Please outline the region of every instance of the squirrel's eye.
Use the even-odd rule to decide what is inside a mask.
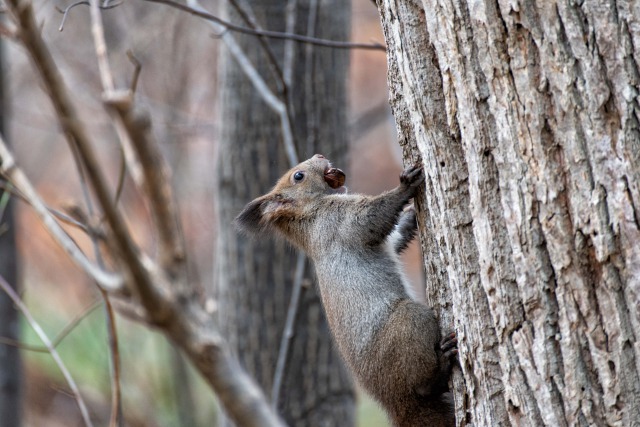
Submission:
[[[299,171],[298,171],[293,174],[294,181],[299,182],[303,180],[305,175],[304,174],[303,172]]]

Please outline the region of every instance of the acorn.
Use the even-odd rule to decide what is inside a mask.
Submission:
[[[327,169],[324,173],[324,179],[328,184],[331,188],[335,189],[339,188],[343,186],[345,182],[346,176],[343,171],[337,168],[332,167]]]

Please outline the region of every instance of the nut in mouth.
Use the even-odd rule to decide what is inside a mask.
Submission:
[[[327,183],[332,189],[336,189],[342,187],[345,182],[346,176],[343,171],[337,168],[333,167],[329,164],[325,170],[324,175],[324,179]]]

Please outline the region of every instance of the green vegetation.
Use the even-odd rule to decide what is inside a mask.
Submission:
[[[122,372],[122,392],[123,408],[126,419],[133,421],[131,425],[186,427],[181,421],[179,414],[177,390],[173,351],[164,337],[122,317],[117,316]],[[56,348],[80,388],[88,406],[97,412],[102,410],[107,418],[110,401],[110,381],[106,325],[104,309],[101,304],[79,322]],[[190,410],[197,426],[210,426],[215,416],[215,396],[189,365],[187,379],[195,400]],[[40,298],[27,298],[30,309],[52,341],[72,320],[74,316],[63,313],[53,304],[44,305]],[[24,351],[25,364],[29,370],[36,371],[48,378],[52,384],[45,384],[54,393],[65,392],[68,388],[58,367],[48,353]],[[388,423],[382,409],[364,393],[360,393],[358,409],[358,427],[387,427]],[[42,346],[31,326],[22,321],[23,342],[36,346]],[[96,419],[96,426],[101,425],[100,419]]]
[[[121,387],[124,415],[129,420],[134,420],[133,425],[164,426],[182,426],[176,393],[180,388],[175,381],[187,381],[195,401],[189,410],[197,426],[211,425],[211,420],[215,418],[215,397],[206,384],[188,367],[187,379],[174,376],[172,349],[163,336],[118,316],[117,321],[122,374]],[[56,348],[79,387],[89,407],[103,410],[110,405],[110,381],[106,326],[104,308],[100,306],[82,320]],[[58,367],[48,353],[24,351],[26,368],[42,373],[56,385],[46,384],[53,389],[65,392],[68,388]],[[45,306],[39,301],[29,301],[30,308],[51,340],[70,322],[71,317],[65,317],[51,306]],[[35,332],[23,321],[23,342],[37,346],[41,345]],[[101,424],[96,420],[96,426]]]

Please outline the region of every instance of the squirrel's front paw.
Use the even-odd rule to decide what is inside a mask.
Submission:
[[[454,358],[458,352],[457,345],[457,337],[455,332],[451,332],[443,337],[440,343],[440,345],[443,355],[443,357],[448,358]]]
[[[458,345],[457,337],[455,332],[450,332],[443,337],[440,342],[440,348],[441,352],[440,363],[441,369],[450,370],[452,364],[455,360],[458,353],[457,343]]]
[[[407,168],[402,172],[400,176],[400,180],[401,186],[412,193],[412,197],[414,195],[419,185],[423,183],[425,179],[425,175],[422,167],[422,163],[420,161],[412,166]]]

